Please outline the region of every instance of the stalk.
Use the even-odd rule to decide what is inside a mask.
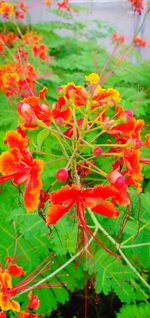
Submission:
[[[95,216],[91,211],[88,207],[88,209],[89,213],[96,227],[97,228],[101,231],[116,248],[119,253],[122,257],[125,262],[130,268],[143,284],[144,285],[148,288],[150,289],[150,286],[140,274],[132,264],[123,252],[120,246],[121,245],[117,243],[113,237],[111,237],[111,236],[102,226],[98,221]]]
[[[55,276],[70,264],[84,252],[86,251],[87,252],[89,247],[92,242],[94,238],[92,236],[90,239],[84,247],[72,257],[66,262],[61,266],[55,270],[55,271],[48,275],[44,278],[39,281],[35,284],[31,286],[30,286],[24,290],[23,290],[13,297],[13,299],[16,298],[25,293],[36,288],[48,280],[54,277]],[[98,228],[96,227],[94,232],[93,235],[94,236],[95,236],[98,230]]]

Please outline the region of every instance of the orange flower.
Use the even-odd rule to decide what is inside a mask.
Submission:
[[[99,85],[98,85],[94,91],[93,97],[94,105],[101,106],[101,102],[104,101],[108,102],[111,101],[115,103],[116,103],[120,102],[121,98],[120,100],[120,95],[118,91],[117,90],[112,88],[104,89]]]
[[[32,47],[32,51],[35,57],[39,57],[40,59],[45,60],[47,59],[47,53],[48,49],[47,48],[44,44],[39,44],[41,45],[35,45]]]
[[[41,36],[40,36],[35,33],[31,31],[32,32],[28,32],[23,35],[22,34],[22,38],[26,45],[27,43],[28,45],[31,44],[33,45],[34,43],[35,45],[39,44],[39,43],[41,40]]]
[[[14,5],[6,2],[5,1],[1,1],[0,6],[0,14],[2,14],[4,18],[7,18],[13,15],[14,13]]]
[[[142,167],[143,166],[139,163],[141,162],[140,157],[140,151],[139,149],[135,149],[126,148],[124,151],[123,161],[126,167],[126,169],[124,173],[125,174],[127,175],[126,181],[128,185],[132,185],[140,192],[142,191],[141,184],[138,182],[143,180],[143,174],[141,173]]]
[[[63,0],[63,2],[61,2],[57,3],[58,10],[63,10],[61,9],[69,11],[70,10],[69,5],[69,0]]]
[[[49,125],[51,121],[52,115],[52,114],[48,105],[46,104],[40,104],[40,98],[44,99],[44,101],[46,100],[45,95],[45,93],[48,91],[44,89],[45,90],[40,91],[39,96],[30,96],[26,98],[25,98],[20,102],[18,103],[17,107],[18,113],[21,118],[21,119],[25,120],[25,122],[24,126],[27,128],[35,128],[37,127],[36,123],[36,119],[38,119],[42,121],[46,124]]]
[[[60,218],[70,210],[75,204],[77,209],[78,222],[78,226],[81,226],[84,236],[86,232],[93,237],[98,244],[106,251],[113,256],[118,257],[118,256],[114,254],[108,249],[95,237],[86,223],[84,208],[90,208],[92,212],[99,214],[106,217],[115,218],[120,214],[115,206],[116,202],[122,205],[127,205],[129,201],[123,202],[122,199],[122,195],[119,190],[112,185],[99,185],[93,188],[89,188],[85,190],[80,189],[80,187],[76,185],[71,186],[67,185],[60,188],[60,189],[50,194],[50,206],[47,213],[46,217],[46,221],[47,225],[56,224]],[[112,199],[112,201],[105,201],[108,199]]]
[[[22,267],[17,265],[18,264],[11,264],[8,266],[8,270],[11,275],[16,277],[20,277],[20,276],[24,275],[25,272],[24,272]]]
[[[12,278],[10,274],[6,272],[0,272],[0,291],[1,289],[0,296],[0,308],[4,311],[12,310],[13,311],[18,312],[20,311],[20,307],[19,303],[8,298],[7,291],[13,288],[12,283]]]
[[[31,309],[36,310],[38,309],[40,301],[39,300],[38,296],[34,295],[33,294],[31,290],[28,295],[29,301],[28,307]]]
[[[25,5],[23,1],[21,1],[18,6],[15,6],[15,15],[16,19],[17,19],[23,20],[25,17],[25,13],[26,15],[27,9],[29,7],[25,6]]]
[[[1,90],[5,92],[6,96],[18,95],[18,93],[22,96],[26,96],[30,86],[30,90],[33,90],[34,86],[34,79],[36,78],[36,74],[33,67],[26,61],[24,65],[24,76],[23,76],[21,67],[20,62],[4,65],[0,68],[0,84]],[[23,54],[23,59],[25,56],[23,52]]]
[[[71,102],[74,101],[75,106],[79,107],[82,106],[86,106],[88,97],[88,93],[87,93],[86,89],[85,89],[81,86],[77,86],[73,83],[69,83],[66,85],[61,86],[58,88],[58,92],[65,97],[66,102],[71,101]]]
[[[137,12],[140,16],[142,12],[142,11],[144,8],[144,0],[129,0],[129,3],[130,1],[132,5],[135,12]]]
[[[125,42],[125,37],[122,35],[118,35],[117,33],[113,33],[112,36],[112,41],[119,45],[120,44]]]
[[[109,217],[114,218],[119,215],[118,211],[114,205],[116,203],[123,205],[128,205],[128,200],[122,204],[122,194],[114,186],[108,185],[99,185],[93,188],[90,188],[85,190],[81,190],[78,186],[74,185],[70,186],[66,185],[61,187],[60,189],[50,194],[50,200],[51,204],[48,210],[46,218],[47,225],[56,224],[59,219],[67,212],[71,209],[74,204],[78,205],[77,206],[77,211],[79,222],[82,226],[87,227],[83,216],[84,212],[84,208],[89,207],[93,212]],[[105,201],[109,198],[111,198],[112,202]]]
[[[59,98],[58,96],[57,102],[53,104],[52,111],[52,118],[56,120],[57,123],[57,120],[61,118],[64,121],[69,121],[71,118],[72,114],[70,108],[66,105],[66,101],[64,97],[60,96]]]
[[[15,131],[9,131],[6,135],[5,142],[10,147],[9,151],[3,152],[0,157],[0,172],[4,175],[0,177],[0,182],[1,184],[7,181],[12,179],[16,185],[20,185],[26,182],[24,194],[24,201],[27,211],[32,211],[36,209],[38,205],[39,201],[40,191],[42,187],[42,183],[39,176],[43,169],[43,162],[40,160],[34,160],[31,155],[28,149],[27,150],[28,140],[26,137],[22,137],[20,133]]]
[[[45,0],[45,4],[49,9],[51,5],[51,0]]]
[[[148,45],[147,41],[143,39],[139,36],[136,36],[133,40],[134,45],[137,47],[139,47],[146,48]]]
[[[148,135],[145,135],[146,140],[144,144],[146,145],[144,146],[148,146],[147,147],[150,151],[150,134],[146,134]]]

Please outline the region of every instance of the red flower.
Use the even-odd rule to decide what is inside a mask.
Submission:
[[[61,2],[57,3],[58,10],[62,10],[63,9],[69,11],[70,10],[69,5],[69,0],[63,0],[63,2]]]
[[[46,217],[46,221],[47,225],[56,224],[61,217],[66,213],[75,205],[76,205],[78,220],[78,226],[82,226],[83,235],[86,232],[92,236],[98,243],[102,248],[110,254],[118,257],[109,250],[95,237],[86,223],[84,208],[90,208],[92,212],[111,218],[115,218],[120,214],[115,206],[116,202],[122,205],[127,205],[129,202],[129,200],[123,201],[122,195],[118,189],[111,185],[99,185],[93,188],[89,188],[85,190],[80,189],[80,187],[76,185],[71,186],[67,185],[62,187],[58,190],[50,194],[50,206],[47,213]],[[105,201],[108,199],[112,199],[112,201]]]
[[[140,192],[142,191],[141,184],[138,182],[143,180],[143,175],[141,172],[142,168],[140,156],[140,151],[139,149],[135,149],[126,148],[124,151],[123,161],[126,167],[126,169],[123,173],[127,175],[126,181],[128,185],[132,185]]]
[[[125,42],[125,37],[122,35],[118,35],[117,33],[113,33],[112,36],[112,41],[119,45],[120,44]]]
[[[67,185],[62,187],[58,190],[52,193],[50,196],[51,205],[50,206],[46,218],[47,225],[56,224],[59,219],[67,212],[71,209],[75,203],[77,207],[77,212],[79,220],[80,225],[87,227],[84,217],[84,209],[88,207],[94,212],[107,217],[114,218],[118,216],[119,214],[114,204],[118,203],[122,205],[126,205],[130,202],[127,200],[123,202],[122,198],[122,194],[114,186],[108,185],[99,185],[93,188],[89,188],[85,190],[80,189],[79,186],[74,185],[70,186]],[[113,201],[106,201],[109,197]]]
[[[5,138],[5,143],[7,143],[9,147],[9,151],[3,152],[0,157],[0,172],[4,175],[0,177],[0,182],[1,184],[9,180],[13,180],[13,181],[17,186],[26,182],[24,194],[24,201],[27,211],[32,211],[36,209],[38,205],[39,201],[40,191],[42,187],[42,183],[39,176],[42,171],[43,167],[43,162],[40,160],[34,160],[31,155],[27,148],[28,142],[28,138],[26,137],[24,138],[19,132],[15,131],[8,131]]]
[[[18,312],[20,311],[20,307],[19,303],[9,298],[7,294],[7,291],[12,289],[13,288],[12,283],[12,278],[10,274],[9,273],[0,271],[0,308],[4,311],[12,310],[13,311]]]
[[[11,275],[17,277],[19,277],[25,274],[25,272],[24,272],[22,267],[17,265],[18,264],[11,264],[8,266],[8,270]]]
[[[137,12],[140,16],[142,12],[142,11],[144,8],[144,0],[129,0],[129,3],[130,1],[133,7],[135,12]]]
[[[139,47],[146,48],[148,45],[147,41],[138,36],[136,36],[133,40],[134,45],[137,47]]]
[[[52,116],[56,121],[57,123],[57,119],[61,119],[60,118],[65,121],[69,121],[71,118],[72,114],[70,109],[68,105],[66,105],[66,101],[64,97],[60,96],[60,98],[59,96],[57,102],[53,104],[52,111]]]
[[[46,100],[45,96],[46,90],[42,90],[39,94],[41,93],[41,96],[32,96],[25,98],[20,102],[18,103],[17,108],[19,115],[25,122],[24,126],[27,128],[37,128],[36,121],[38,119],[42,121],[46,124],[49,125],[51,121],[51,117],[52,117],[50,109],[48,105],[46,104],[40,104],[40,98]]]
[[[47,47],[43,44],[39,44],[41,45],[34,45],[32,48],[33,53],[35,57],[39,57],[40,59],[45,60],[47,59]]]
[[[146,137],[145,143],[144,143],[146,147],[150,150],[150,134],[146,134],[148,135],[145,135],[145,139]]]
[[[40,301],[39,300],[38,296],[34,295],[33,294],[31,290],[28,295],[29,301],[28,306],[30,309],[37,310],[39,306]]]

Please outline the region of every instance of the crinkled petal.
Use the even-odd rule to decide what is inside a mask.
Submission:
[[[30,173],[30,176],[26,185],[24,193],[24,200],[25,206],[28,212],[34,211],[37,207],[39,203],[40,193],[41,188],[42,190],[42,183],[39,177],[40,174],[43,168],[43,162],[40,160],[34,160],[32,169]]]
[[[67,212],[69,211],[69,208],[64,207],[58,204],[54,205],[53,205],[49,207],[46,217],[46,223],[47,225],[56,224],[59,219]]]
[[[10,310],[14,311],[15,312],[20,312],[20,305],[17,301],[11,300],[10,301]]]
[[[8,144],[10,148],[19,148],[21,150],[25,150],[23,149],[27,148],[29,140],[25,136],[25,139],[19,132],[15,131],[8,131],[6,134],[4,141],[4,143],[7,143]]]
[[[81,192],[80,188],[78,186],[74,185],[71,186],[67,185],[65,186],[63,186],[58,190],[54,192],[50,195],[50,199],[53,204],[64,204],[62,205],[67,206],[77,201],[79,196]]]
[[[101,203],[92,208],[92,211],[103,216],[105,216],[111,218],[116,218],[119,214],[118,210],[117,209],[112,202],[110,202],[102,201]]]

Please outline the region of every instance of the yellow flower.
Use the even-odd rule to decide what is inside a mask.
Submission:
[[[9,86],[11,78],[12,79],[14,79],[16,83],[19,81],[19,77],[17,73],[13,72],[14,73],[5,72],[2,76],[3,86],[6,88]]]
[[[92,73],[87,76],[85,76],[86,81],[90,82],[91,85],[97,84],[100,78],[98,74],[96,73]]]
[[[118,90],[111,88],[109,88],[105,91],[107,91],[108,97],[106,97],[106,100],[113,100],[117,103],[119,103],[121,101],[120,94],[118,91]]]
[[[1,4],[0,2],[0,14],[5,14],[3,15],[12,16],[14,13],[14,5],[12,4],[10,4],[6,2],[2,2]]]

